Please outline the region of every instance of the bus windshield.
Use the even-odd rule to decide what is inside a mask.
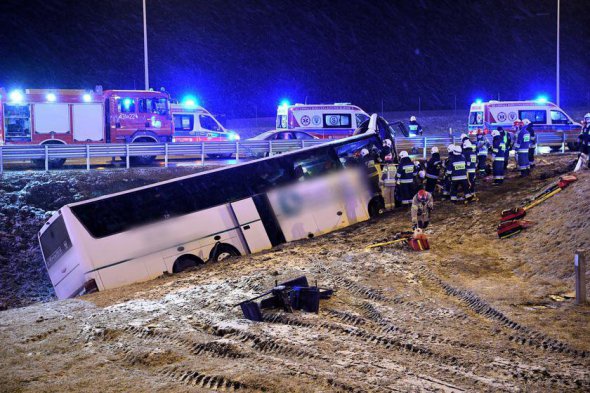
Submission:
[[[46,263],[48,269],[67,251],[72,247],[72,244],[67,231],[63,216],[60,215],[45,231],[40,237],[40,242],[42,250]]]

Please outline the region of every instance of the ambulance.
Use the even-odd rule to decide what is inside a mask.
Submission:
[[[507,129],[512,129],[515,120],[520,119],[520,120],[529,119],[534,125],[535,132],[567,132],[578,133],[581,129],[581,125],[576,122],[559,107],[553,103],[549,102],[545,99],[540,99],[532,101],[493,101],[485,102],[477,101],[471,105],[468,122],[469,135],[476,135],[480,130],[486,134],[501,126]]]
[[[354,131],[364,122],[369,119],[369,115],[357,106],[347,103],[321,104],[296,104],[293,105],[283,104],[277,107],[276,130],[288,130],[303,131],[321,139],[337,139],[352,136]]]
[[[171,111],[174,123],[173,142],[198,142],[221,141],[236,141],[240,139],[240,135],[235,132],[226,130],[213,115],[204,108],[195,104],[188,102],[176,103],[171,104]]]

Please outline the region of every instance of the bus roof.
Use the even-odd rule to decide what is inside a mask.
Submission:
[[[271,160],[280,157],[285,157],[291,155],[295,155],[307,151],[330,146],[336,146],[349,143],[357,140],[361,140],[368,137],[379,136],[378,133],[372,132],[365,133],[341,139],[336,139],[332,141],[317,145],[291,151],[284,153],[279,156],[261,158],[239,164],[231,165],[204,171],[155,183],[149,184],[145,186],[135,188],[86,200],[65,205],[68,207],[73,207],[88,204],[97,201],[135,192],[141,190],[182,180],[207,175],[212,173],[221,172],[228,170],[235,170],[235,168],[243,167],[267,160]]]

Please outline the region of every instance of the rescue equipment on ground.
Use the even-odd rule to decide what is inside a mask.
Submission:
[[[269,291],[248,300],[241,302],[233,307],[240,306],[245,318],[253,321],[262,322],[263,318],[262,309],[276,308],[280,308],[285,312],[291,313],[295,310],[318,313],[320,299],[329,299],[332,295],[334,291],[330,289],[317,287],[317,281],[315,286],[310,286],[305,275],[279,284],[275,283],[275,287]],[[262,300],[255,301],[262,298]]]
[[[508,209],[501,212],[501,221],[504,222],[520,219],[526,217],[526,211],[536,206],[555,195],[572,183],[576,181],[577,177],[573,175],[565,175],[560,177],[559,181],[551,185],[537,195],[523,207]]]
[[[531,221],[521,220],[515,220],[513,221],[501,222],[498,227],[497,230],[498,237],[502,239],[510,237],[515,235],[519,233],[524,229],[531,227],[535,223]]]
[[[397,244],[407,244],[412,250],[417,251],[424,251],[429,249],[429,244],[427,236],[423,233],[422,229],[418,228],[414,231],[406,231],[394,234],[394,240],[372,244],[366,247],[365,250],[369,250],[374,248],[387,246]]]

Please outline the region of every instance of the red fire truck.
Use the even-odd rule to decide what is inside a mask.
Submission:
[[[171,142],[173,133],[173,122],[170,112],[169,95],[162,91],[108,90],[103,92],[98,86],[95,91],[60,89],[34,89],[7,91],[0,87],[0,143],[9,144],[63,144]],[[53,165],[63,164],[64,160],[56,160]]]

